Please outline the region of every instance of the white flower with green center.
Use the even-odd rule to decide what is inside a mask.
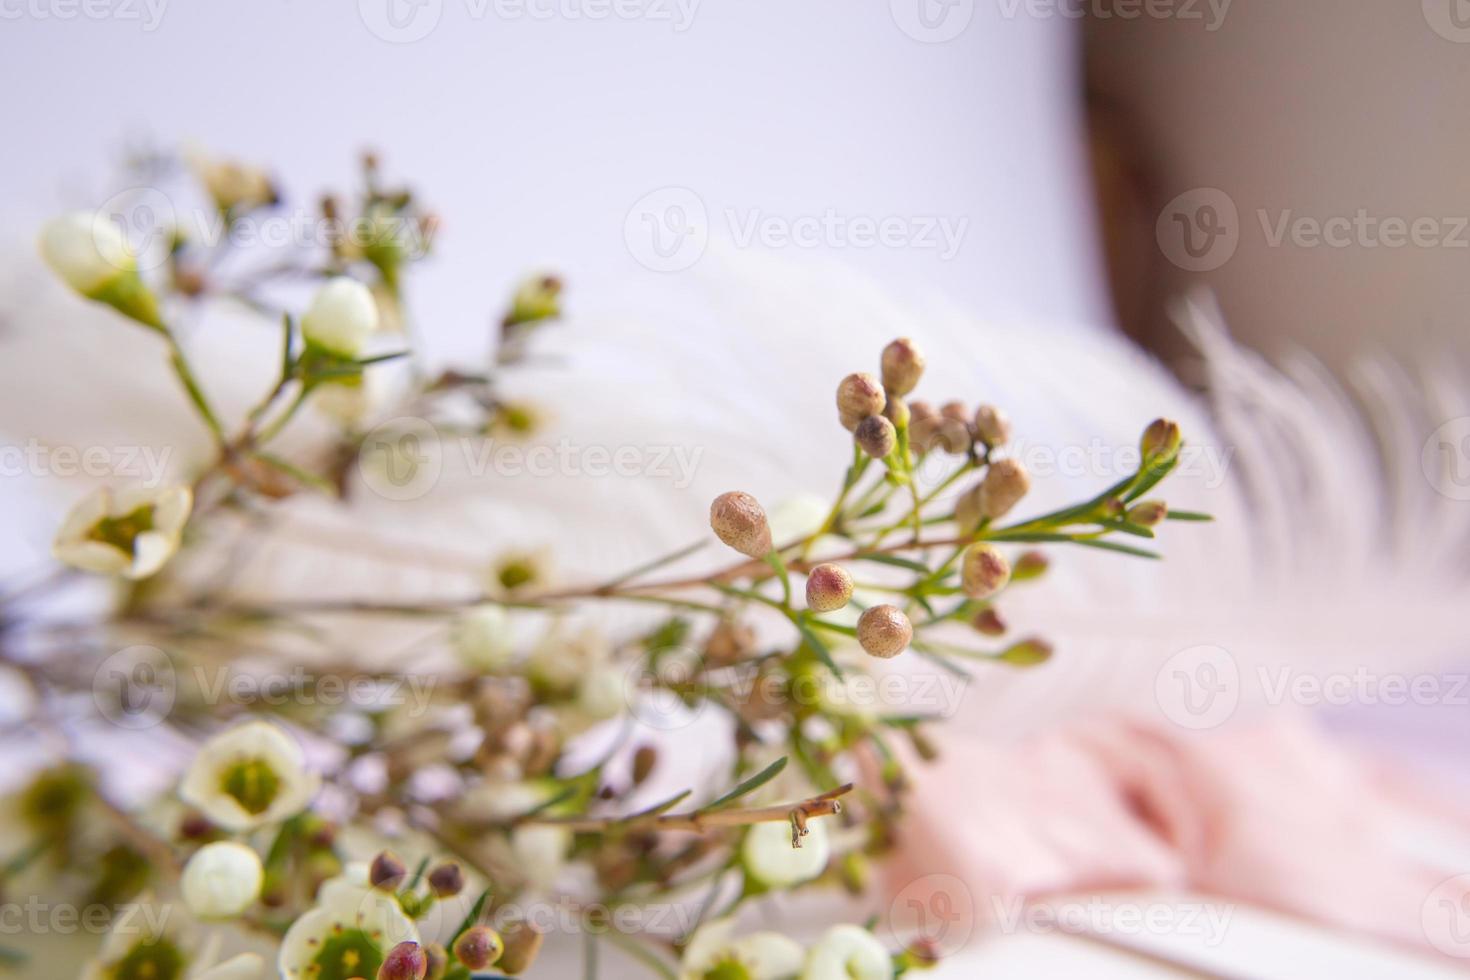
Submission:
[[[746,870],[751,876],[772,889],[788,888],[817,877],[825,870],[832,851],[826,827],[821,819],[813,819],[807,824],[809,833],[802,837],[800,847],[792,847],[792,826],[785,822],[768,822],[756,824],[747,832],[740,851]]]
[[[892,957],[884,946],[871,932],[856,925],[839,925],[827,931],[810,953],[801,980],[893,980],[894,970]]]
[[[184,900],[195,915],[204,918],[231,918],[239,915],[255,901],[260,892],[263,880],[263,866],[255,850],[236,842],[225,841],[205,845],[190,858],[183,872],[180,884]]]
[[[306,809],[318,787],[318,779],[306,769],[303,753],[297,742],[281,728],[267,722],[255,721],[235,727],[209,740],[201,748],[180,785],[180,797],[220,827],[240,833],[265,824],[280,822]]]
[[[419,942],[419,934],[413,921],[406,915],[392,894],[338,878],[323,885],[316,905],[296,920],[283,938],[278,960],[281,980],[345,980],[376,977],[389,951],[403,941]]]
[[[776,932],[757,932],[738,938],[734,936],[735,919],[727,918],[710,922],[700,927],[689,940],[680,963],[679,980],[782,980],[796,976],[802,967],[804,952],[799,943]]]
[[[41,233],[40,250],[44,260],[73,290],[90,299],[110,305],[126,315],[156,330],[165,330],[158,308],[157,300],[138,274],[135,255],[120,229],[103,213],[79,211],[60,216],[47,223]]]
[[[101,488],[79,501],[72,509],[58,532],[53,547],[53,556],[66,564],[89,571],[140,580],[157,572],[178,549],[183,529],[192,510],[192,491],[184,485],[160,489],[133,489],[117,491]]]
[[[455,624],[451,636],[451,643],[460,661],[466,666],[477,671],[496,672],[509,666],[514,656],[514,635],[510,618],[504,607],[497,604],[483,604],[461,615]]]
[[[196,949],[194,923],[181,907],[174,905],[155,905],[146,899],[119,909],[100,952],[83,970],[82,980],[259,980],[265,964],[258,954],[246,953],[217,964],[218,936],[201,951]]]

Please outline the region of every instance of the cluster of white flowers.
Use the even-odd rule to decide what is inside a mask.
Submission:
[[[736,937],[736,922],[732,917],[706,923],[697,930],[686,945],[678,980],[786,980],[795,976],[801,980],[891,980],[895,975],[893,959],[880,941],[868,930],[852,925],[841,925],[828,930],[809,951],[794,940],[779,933],[763,931]]]

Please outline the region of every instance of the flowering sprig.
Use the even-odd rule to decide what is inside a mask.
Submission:
[[[738,910],[773,893],[834,885],[862,891],[868,869],[902,834],[904,773],[892,740],[908,739],[922,759],[935,754],[934,719],[897,705],[874,711],[846,703],[850,686],[889,659],[914,655],[965,679],[974,661],[1028,667],[1054,656],[1049,643],[1033,636],[1010,640],[1002,608],[1011,589],[1041,576],[1049,560],[1034,548],[1066,544],[1146,557],[1163,521],[1205,519],[1148,496],[1178,463],[1180,429],[1161,419],[1144,429],[1137,470],[1077,505],[1013,521],[1032,487],[1026,468],[1008,452],[1013,424],[998,406],[917,400],[927,360],[915,341],[900,337],[881,350],[878,373],[852,372],[837,384],[834,435],[852,452],[826,515],[792,540],[777,540],[765,508],[753,494],[733,489],[710,502],[709,529],[740,558],[703,574],[665,575],[704,543],[656,558],[608,581],[550,587],[535,555],[502,555],[476,595],[410,602],[387,596],[246,603],[173,569],[172,557],[228,510],[269,521],[275,500],[300,492],[347,495],[373,376],[413,352],[402,283],[416,255],[400,230],[437,224],[408,191],[385,186],[376,157],[367,157],[356,212],[371,234],[331,239],[318,252],[227,279],[201,243],[176,240],[160,281],[148,283],[115,240],[75,215],[49,227],[42,240],[47,259],[80,295],[113,308],[164,337],[182,388],[215,441],[216,456],[190,483],[149,495],[107,490],[81,503],[57,536],[56,557],[84,571],[127,579],[160,578],[169,588],[133,586],[124,603],[95,622],[28,628],[30,643],[128,630],[183,661],[251,652],[285,664],[316,614],[439,620],[457,665],[432,676],[422,711],[254,703],[252,720],[222,724],[214,705],[181,696],[170,719],[204,737],[174,796],[175,816],[160,823],[112,804],[77,767],[44,774],[27,794],[34,848],[25,858],[79,869],[97,852],[121,855],[108,895],[127,900],[149,885],[199,923],[228,923],[276,938],[282,977],[451,978],[526,970],[542,945],[542,929],[505,913],[549,895],[567,896],[584,926],[609,910],[665,903],[689,910],[683,930],[606,936],[666,978],[892,976],[934,961],[922,943],[892,952],[869,928],[838,926],[808,949],[774,933],[736,934]],[[561,314],[562,282],[544,274],[527,279],[496,323],[496,347],[483,366],[414,374],[397,409],[461,433],[534,435],[536,411],[501,397],[500,379],[528,359],[537,331]],[[216,299],[244,302],[279,324],[280,370],[269,391],[234,425],[221,418],[169,326],[171,309]],[[643,794],[663,755],[639,713],[651,698],[727,714],[734,733],[728,770],[652,804]],[[256,169],[195,155],[193,169],[217,211],[231,224],[280,203],[280,186]],[[666,614],[647,631],[624,637],[569,630],[564,615],[589,604],[624,602],[660,606]],[[84,655],[35,657],[7,645],[3,655],[45,692],[87,687],[93,674]],[[310,403],[342,423],[331,451],[286,459],[275,440]],[[419,859],[414,871],[387,850],[365,855],[343,841],[366,834],[395,837]],[[315,667],[335,676],[385,683],[413,676],[345,660]],[[250,970],[252,962],[212,965],[182,938],[169,947],[175,970]],[[304,309],[281,307],[269,290],[281,278],[317,283]],[[576,747],[597,726],[619,728],[615,747],[589,764]],[[303,739],[337,744],[340,758],[319,772],[308,765]],[[555,614],[538,636],[517,627],[525,609]],[[94,822],[106,828],[95,843],[55,830]],[[339,219],[349,207],[334,195],[321,203],[322,215]],[[137,950],[104,952],[99,977]],[[449,787],[430,793],[420,780],[428,771]]]

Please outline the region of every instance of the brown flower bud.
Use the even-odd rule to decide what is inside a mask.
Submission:
[[[1165,501],[1143,501],[1131,507],[1127,512],[1128,520],[1133,523],[1147,527],[1152,527],[1160,523],[1167,517],[1168,509]]]
[[[859,446],[870,456],[876,459],[884,459],[895,449],[897,442],[897,434],[893,423],[881,415],[874,415],[862,420],[855,429],[854,436]]]
[[[706,641],[704,652],[707,661],[713,666],[727,666],[746,658],[753,650],[756,643],[755,629],[747,624],[731,620],[721,620],[714,628]]]
[[[463,872],[459,865],[451,862],[446,862],[435,867],[429,872],[428,879],[429,884],[435,895],[441,898],[453,897],[463,890],[465,884],[465,880]]]
[[[917,421],[934,417],[938,414],[929,402],[921,400],[911,400],[906,403],[910,412],[912,421]]]
[[[993,405],[983,404],[977,408],[973,421],[975,431],[979,439],[987,446],[993,448],[1009,442],[1012,433],[1009,419],[1003,411]]]
[[[977,543],[967,548],[962,558],[961,571],[961,585],[966,595],[976,599],[988,598],[1004,588],[1010,578],[1011,571],[1009,563],[997,548],[989,544]]]
[[[650,776],[657,764],[658,756],[657,749],[651,745],[642,745],[636,750],[632,761],[631,774],[634,785],[640,785]]]
[[[404,881],[407,875],[407,870],[403,861],[390,851],[383,851],[376,856],[370,865],[369,880],[374,887],[390,891],[396,890]]]
[[[806,599],[808,608],[818,612],[828,612],[840,609],[847,605],[853,593],[853,580],[847,570],[836,564],[825,563],[817,566],[809,572],[806,583]]]
[[[901,398],[894,397],[888,400],[883,411],[883,416],[889,420],[897,428],[908,428],[911,422],[912,413],[908,403]]]
[[[1029,474],[1019,461],[1012,459],[1002,459],[991,464],[980,486],[979,503],[982,516],[989,519],[994,519],[1005,515],[1028,492],[1030,485]]]
[[[882,413],[887,401],[882,385],[872,374],[858,372],[849,375],[840,382],[837,391],[837,404],[840,419],[845,428],[853,431],[862,419]]]
[[[981,485],[977,484],[961,495],[956,502],[954,517],[955,522],[962,535],[971,535],[978,529],[983,517],[981,506]]]
[[[1018,580],[1037,577],[1045,573],[1049,567],[1049,560],[1041,552],[1032,550],[1023,553],[1013,565],[1013,580]]]
[[[424,950],[417,942],[406,941],[398,944],[388,953],[377,974],[377,980],[424,980],[428,971],[428,958]]]
[[[967,409],[963,402],[956,400],[951,400],[941,405],[939,414],[945,418],[968,424],[970,417]]]
[[[772,551],[771,533],[765,512],[754,496],[740,491],[733,491],[722,494],[713,501],[710,510],[710,525],[721,541],[735,550],[751,558],[763,558]]]
[[[425,946],[425,952],[428,963],[425,980],[442,980],[447,972],[449,964],[449,953],[440,943],[430,943]]]
[[[917,386],[925,367],[925,358],[909,338],[899,338],[886,345],[881,356],[882,380],[884,387],[890,395],[901,396],[907,394]]]
[[[456,939],[453,945],[453,954],[460,963],[472,971],[483,970],[500,959],[505,949],[505,945],[500,935],[488,926],[478,925],[468,929]]]
[[[971,621],[973,627],[979,632],[984,635],[993,637],[1003,635],[1008,627],[998,611],[993,608],[987,608],[976,614]]]
[[[894,605],[883,604],[871,607],[862,614],[857,625],[857,634],[860,645],[870,655],[886,659],[891,658],[904,651],[912,640],[913,632],[912,626],[906,615]]]
[[[1140,450],[1144,464],[1167,461],[1177,453],[1182,441],[1182,436],[1178,424],[1171,420],[1160,418],[1150,423],[1142,434],[1140,441]]]
[[[534,926],[528,923],[521,923],[506,929],[504,951],[498,963],[498,967],[501,971],[511,975],[522,973],[532,965],[538,956],[545,936]]]

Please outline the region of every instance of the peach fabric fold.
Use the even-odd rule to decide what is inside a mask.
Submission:
[[[1427,900],[1446,900],[1446,880],[1470,868],[1434,867],[1402,847],[1406,815],[1451,822],[1463,833],[1470,833],[1470,810],[1420,785],[1411,793],[1407,779],[1340,745],[1304,719],[1291,719],[1203,734],[1116,718],[1090,723],[1009,746],[962,738],[948,741],[938,762],[913,766],[914,797],[888,884],[895,895],[929,875],[952,875],[963,881],[978,920],[994,918],[995,900],[1038,899],[1057,894],[1144,887],[1183,889],[1266,908],[1427,952],[1447,952],[1424,919]],[[1464,886],[1455,883],[1453,901],[1464,903]]]

